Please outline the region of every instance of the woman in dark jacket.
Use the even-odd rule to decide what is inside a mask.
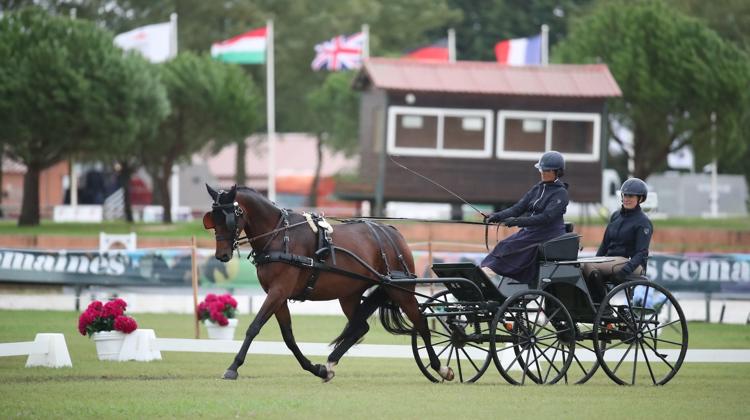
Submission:
[[[538,273],[537,248],[539,244],[559,236],[565,233],[563,216],[568,204],[567,184],[560,180],[564,172],[565,165],[563,156],[558,151],[545,152],[535,166],[540,171],[541,181],[530,189],[516,204],[509,208],[492,214],[488,217],[487,222],[522,227],[519,231],[498,243],[495,247],[484,259],[481,264],[482,269],[491,277],[494,273],[512,278],[522,283],[531,284],[535,281]]]
[[[645,182],[637,178],[630,178],[623,183],[620,190],[622,201],[621,209],[613,213],[605,231],[603,239],[596,255],[600,256],[613,257],[609,261],[597,263],[587,263],[583,265],[583,271],[593,298],[604,298],[602,281],[615,279],[622,280],[632,274],[638,275],[645,272],[651,237],[653,233],[653,226],[647,215],[642,211],[640,204],[647,199],[648,188]]]

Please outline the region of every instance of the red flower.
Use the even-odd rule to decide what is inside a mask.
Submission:
[[[237,303],[235,299],[229,294],[218,295],[212,294],[207,294],[205,299],[197,306],[197,313],[198,319],[202,321],[208,320],[223,326],[227,326],[229,318],[235,318]]]
[[[124,309],[126,305],[121,299],[116,299],[118,300],[107,302],[104,306],[102,312],[102,317],[115,317],[123,315]]]
[[[114,326],[115,330],[120,331],[127,334],[132,332],[137,329],[137,325],[136,321],[132,318],[127,316],[121,316],[116,317],[114,321]]]
[[[83,335],[91,335],[98,332],[117,330],[125,333],[129,333],[137,329],[137,324],[134,319],[123,315],[127,304],[125,301],[118,298],[104,304],[99,301],[94,301],[90,303],[85,311],[79,316],[78,325],[78,331]]]

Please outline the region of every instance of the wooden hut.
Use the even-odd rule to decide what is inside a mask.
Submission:
[[[600,202],[603,159],[606,154],[606,100],[622,95],[606,64],[511,67],[490,62],[424,62],[398,59],[372,58],[367,60],[355,79],[354,88],[362,91],[360,110],[360,128],[361,160],[358,180],[340,184],[337,193],[346,198],[373,201],[376,213],[381,213],[384,202],[392,201],[461,203],[457,198],[397,166],[391,158],[443,185],[470,202],[488,204],[498,207],[517,201],[540,177],[533,165],[545,151],[556,150],[565,154],[567,165],[565,179],[571,186],[569,190],[572,200],[580,202]]]

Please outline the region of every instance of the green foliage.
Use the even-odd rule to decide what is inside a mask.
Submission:
[[[497,42],[504,39],[530,36],[540,33],[542,24],[546,24],[550,27],[549,38],[550,45],[555,45],[559,40],[564,39],[567,32],[567,24],[570,17],[585,8],[592,0],[537,0],[533,1],[519,0],[449,0],[449,6],[454,10],[461,10],[463,17],[457,24],[451,24],[429,32],[431,39],[444,38],[448,27],[453,26],[456,30],[456,45],[458,60],[474,60],[495,61],[494,47]]]
[[[687,144],[692,145],[698,158],[698,166],[712,159],[710,114],[714,111],[718,116],[716,154],[729,158],[739,155],[747,146],[743,137],[750,124],[747,87],[750,82],[750,61],[747,55],[696,20],[688,17],[665,5],[663,1],[638,0],[626,3],[608,1],[600,3],[591,14],[576,21],[568,39],[555,50],[556,61],[584,63],[604,62],[608,64],[623,93],[622,99],[613,101],[611,111],[614,118],[634,133],[636,176],[645,178],[650,174],[664,168],[667,154]]]
[[[0,142],[6,143],[9,155],[25,164],[27,168],[20,224],[37,224],[39,219],[38,188],[38,175],[40,171],[74,154],[93,154],[112,143],[125,142],[152,130],[168,110],[163,89],[158,88],[158,81],[152,78],[143,61],[126,55],[112,44],[112,35],[87,21],[52,16],[38,9],[24,9],[5,15],[0,21],[0,98]],[[145,117],[141,112],[150,112]]]
[[[162,81],[166,87],[172,108],[171,114],[160,126],[157,134],[147,143],[141,158],[155,181],[157,192],[161,193],[161,203],[165,208],[165,221],[171,222],[170,206],[167,183],[173,165],[210,145],[216,147],[246,136],[253,132],[258,122],[259,96],[253,82],[237,65],[218,62],[207,56],[186,52],[162,65]]]
[[[351,155],[358,150],[359,141],[358,137],[359,93],[354,91],[351,87],[354,76],[352,72],[329,73],[322,85],[308,93],[306,97],[306,103],[308,108],[309,128],[319,137],[325,139],[324,144],[332,150],[343,152],[347,155]]]

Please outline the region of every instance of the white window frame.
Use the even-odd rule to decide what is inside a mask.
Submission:
[[[434,108],[399,106],[390,106],[388,112],[387,153],[392,154],[414,156],[439,157],[484,158],[492,158],[492,140],[493,114],[492,110],[476,109]],[[444,117],[478,117],[484,119],[484,148],[480,150],[444,149]],[[436,148],[428,148],[400,147],[396,146],[396,137],[397,119],[398,115],[408,115],[431,116],[437,117],[437,131]]]
[[[575,113],[508,110],[500,110],[497,117],[497,145],[495,154],[498,159],[537,161],[543,152],[508,151],[504,150],[505,138],[504,128],[506,119],[540,119],[545,121],[545,152],[551,150],[552,138],[552,121],[576,121],[593,123],[593,145],[591,153],[564,153],[566,161],[581,162],[594,162],[600,160],[601,116],[597,113]]]

